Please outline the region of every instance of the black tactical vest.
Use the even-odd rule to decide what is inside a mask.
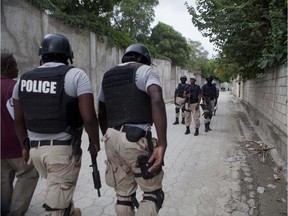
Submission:
[[[205,83],[202,87],[202,94],[207,98],[211,100],[214,100],[212,99],[216,98],[216,87],[214,85],[210,85],[206,83],[206,85]]]
[[[67,95],[64,90],[64,82],[65,74],[73,67],[65,65],[61,65],[61,66],[45,68],[37,68],[25,73],[21,76],[19,88],[19,99],[24,113],[25,121],[28,130],[38,133],[55,133],[64,132],[68,126],[74,128],[82,126],[82,122],[78,106],[77,98],[73,98]]]
[[[187,85],[188,84],[185,84],[179,83],[177,89],[177,96],[183,98],[184,96],[184,92]]]
[[[103,77],[102,86],[105,98],[105,101],[107,112],[108,127],[119,126],[126,124],[135,124],[150,123],[152,126],[152,117],[151,104],[150,99],[146,92],[140,91],[137,87],[135,81],[135,76],[137,69],[142,65],[138,63],[132,63],[124,66],[117,66],[106,72]]]

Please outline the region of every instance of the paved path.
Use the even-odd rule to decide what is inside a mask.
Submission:
[[[242,129],[241,122],[237,115],[237,110],[239,105],[228,92],[220,92],[218,106],[218,110],[215,117],[213,117],[211,125],[212,131],[207,133],[204,132],[203,116],[201,120],[200,136],[193,136],[194,130],[192,125],[190,135],[184,135],[185,129],[185,125],[172,125],[175,119],[174,108],[174,104],[167,104],[168,132],[168,147],[166,153],[164,170],[165,174],[163,185],[163,189],[165,193],[165,199],[163,207],[160,211],[159,216],[224,216],[229,215],[242,216],[252,215],[253,212],[255,192],[252,185],[250,169],[240,148],[238,143],[245,139],[245,130]],[[85,136],[82,143],[84,151],[81,170],[74,197],[75,206],[81,208],[83,216],[111,216],[115,215],[114,209],[115,197],[114,190],[106,186],[104,178],[105,166],[104,162],[105,158],[105,154],[103,144],[97,160],[102,181],[101,198],[97,198],[97,190],[93,188],[92,171],[90,164],[90,156],[86,150],[88,146],[87,137]],[[44,210],[42,207],[45,189],[45,179],[40,179],[31,203],[27,216],[39,215],[44,216]],[[240,173],[245,180],[248,186],[246,195],[241,194],[240,181]],[[138,201],[142,200],[140,190],[137,194]]]

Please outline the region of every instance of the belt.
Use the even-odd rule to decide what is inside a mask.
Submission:
[[[116,126],[112,127],[113,129],[123,132],[127,132],[132,129],[133,129],[133,126],[129,126],[126,125],[122,126]],[[151,133],[151,131],[146,131],[142,129],[142,133],[141,137],[146,137],[148,133]]]
[[[69,145],[71,144],[71,140],[66,140],[62,141],[58,140],[42,140],[38,141],[30,141],[30,147],[33,148],[43,146],[61,145]]]

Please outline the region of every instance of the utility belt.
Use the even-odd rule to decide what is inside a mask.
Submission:
[[[146,138],[151,137],[152,139],[152,135],[151,131],[146,131],[138,127],[131,126],[125,125],[121,126],[117,126],[113,127],[114,129],[119,131],[124,132],[126,133],[126,137],[128,141],[132,142],[136,142],[140,140],[139,139],[143,137]]]
[[[65,141],[57,140],[46,140],[34,141],[30,141],[30,147],[33,148],[43,146],[54,146],[67,145],[71,145],[71,139],[69,140],[63,140]]]
[[[196,99],[197,100],[193,99],[190,99],[190,104],[198,103],[198,100]]]

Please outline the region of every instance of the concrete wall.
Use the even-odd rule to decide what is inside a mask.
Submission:
[[[252,80],[249,80],[245,82],[239,82],[239,79],[232,82],[233,90],[232,88],[232,93],[243,101],[244,105],[250,116],[253,120],[255,125],[258,125],[262,130],[271,140],[274,144],[281,156],[287,160],[287,122],[288,114],[287,106],[288,100],[287,95],[288,91],[287,84],[287,65],[283,65],[283,66],[273,70],[267,71],[263,77]]]
[[[39,66],[40,58],[38,55],[39,46],[44,36],[49,33],[59,33],[67,36],[71,44],[74,54],[73,65],[84,70],[90,78],[96,96],[98,92],[101,80],[105,71],[120,63],[124,50],[120,50],[109,46],[106,38],[98,38],[95,33],[80,29],[72,28],[61,23],[35,7],[23,0],[1,0],[1,50],[6,50],[13,53],[17,60],[20,74],[32,68]],[[182,74],[188,74],[188,71],[185,71],[178,67],[172,66],[171,62],[163,60],[153,59],[153,66],[159,73],[163,91],[163,95],[166,102],[173,100],[174,89],[177,85]]]

